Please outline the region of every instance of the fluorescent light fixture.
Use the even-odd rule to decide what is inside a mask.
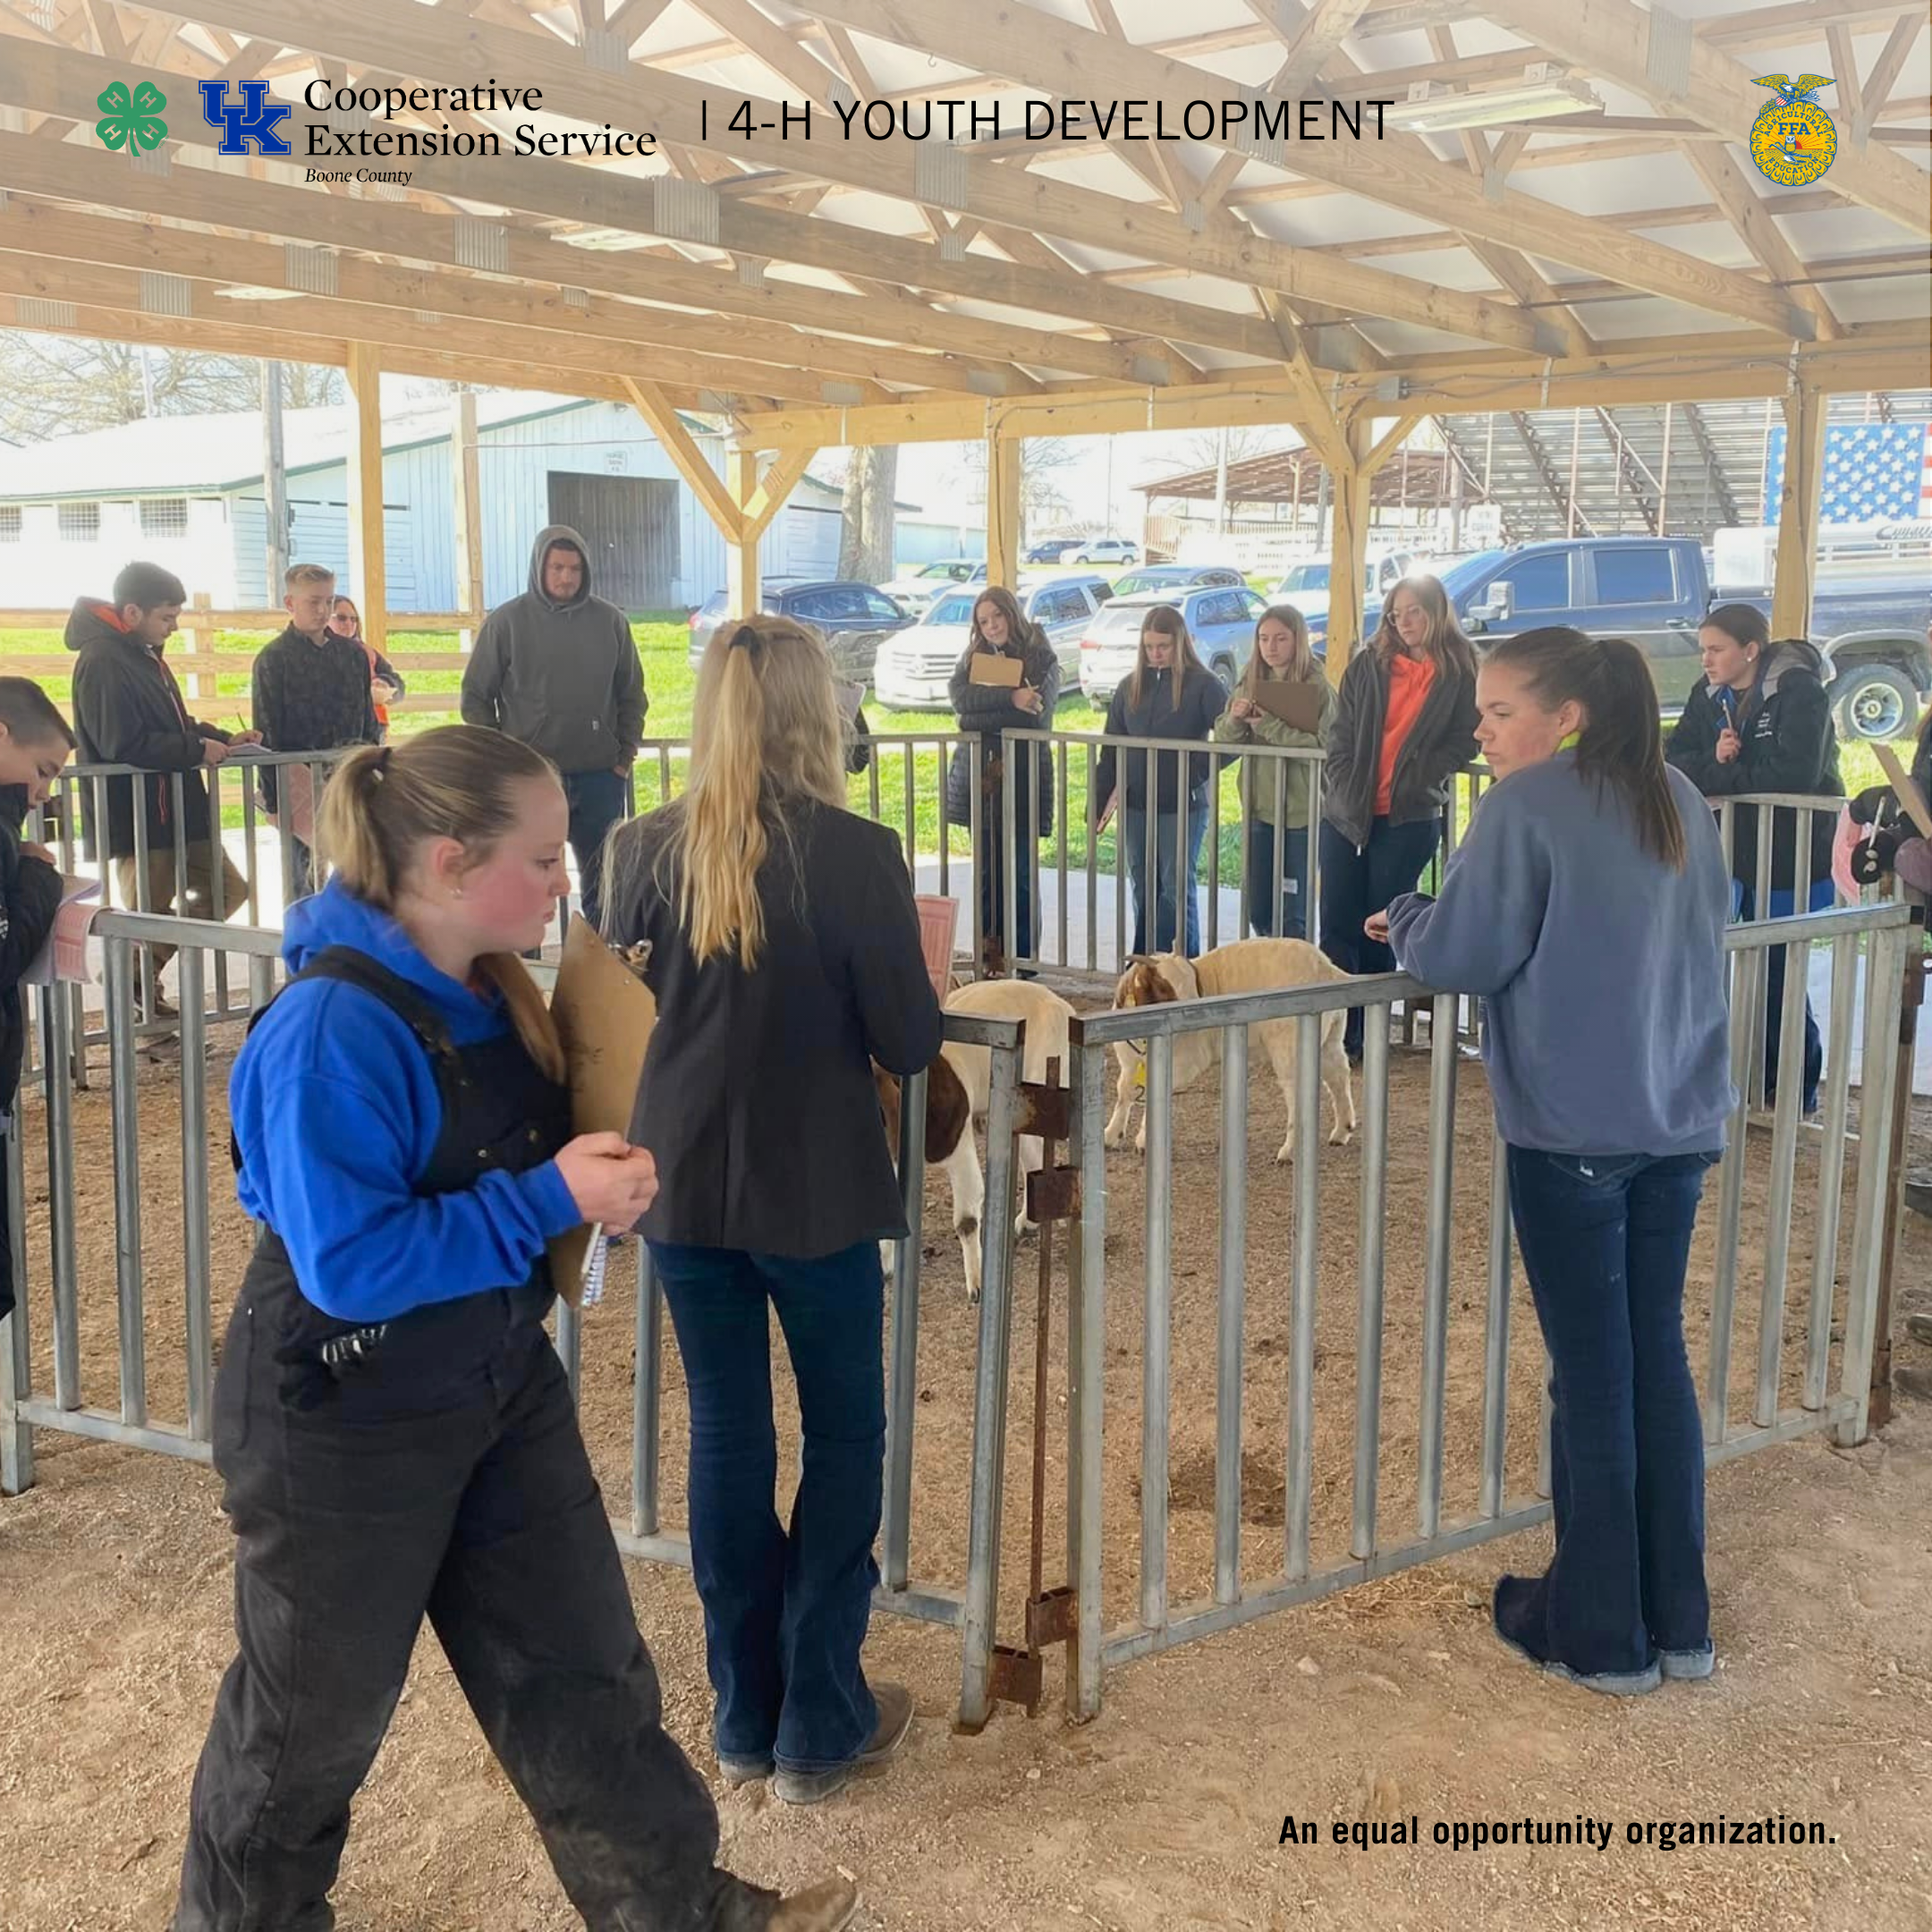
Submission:
[[[216,296],[228,299],[267,301],[301,298],[307,292],[295,288],[248,285],[232,285],[216,289]]]
[[[652,245],[657,238],[631,231],[610,227],[592,227],[562,234],[555,237],[568,246],[599,252],[619,252],[646,248]]]
[[[1446,131],[1488,127],[1563,115],[1600,111],[1605,104],[1586,85],[1570,79],[1549,64],[1530,64],[1521,80],[1495,87],[1458,91],[1428,80],[1411,84],[1407,99],[1385,111],[1385,126],[1412,132]]]

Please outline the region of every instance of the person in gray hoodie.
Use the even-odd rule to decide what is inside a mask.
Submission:
[[[545,755],[562,775],[569,805],[569,842],[578,864],[584,916],[595,927],[601,919],[601,854],[606,834],[631,807],[631,772],[640,747],[648,700],[637,648],[623,611],[592,594],[588,547],[579,531],[555,524],[540,530],[532,549],[528,590],[488,614],[462,677],[461,709],[464,722],[497,729]]]
[[[1657,694],[1643,657],[1631,643],[1550,627],[1501,640],[1478,673],[1479,741],[1497,780],[1445,869],[1438,899],[1406,894],[1369,926],[1405,969],[1437,989],[1480,993],[1485,1003],[1484,1051],[1496,1123],[1505,1141],[1512,1213],[1551,1365],[1554,1559],[1542,1577],[1500,1579],[1492,1616],[1503,1641],[1542,1667],[1602,1691],[1648,1691],[1664,1676],[1704,1677],[1713,1665],[1704,1555],[1702,1436],[1681,1318],[1685,1272],[1706,1169],[1719,1157],[1733,1106],[1724,948],[1730,886],[1716,824],[1691,782],[1664,761]]]

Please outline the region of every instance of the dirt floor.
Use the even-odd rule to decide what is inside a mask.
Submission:
[[[1109,1673],[1102,1717],[1077,1729],[1060,1717],[1056,1656],[1040,1718],[1003,1708],[979,1738],[953,1735],[959,1647],[948,1630],[877,1618],[868,1667],[913,1685],[920,1719],[903,1761],[817,1812],[719,1790],[728,1861],[767,1884],[795,1883],[837,1864],[863,1882],[865,1928],[1110,1929],[1334,1927],[1912,1928],[1932,1926],[1932,1408],[1908,1403],[1879,1438],[1850,1452],[1811,1437],[1714,1469],[1707,1507],[1720,1668],[1714,1681],[1614,1701],[1538,1678],[1487,1632],[1487,1589],[1496,1571],[1539,1564],[1547,1531],[1530,1531]],[[40,1431],[36,1487],[0,1508],[0,1929],[22,1932],[165,1925],[190,1775],[229,1642],[230,1541],[208,1470]],[[575,1922],[429,1640],[362,1801],[338,1894],[343,1932],[535,1932]],[[1178,1609],[1212,1585],[1219,1098],[1211,1075],[1181,1100],[1175,1136],[1170,1596]],[[1273,1165],[1282,1103],[1258,1057],[1252,1080],[1242,1491],[1244,1580],[1261,1584],[1282,1566],[1292,1178]],[[964,1304],[956,1244],[929,1238],[922,1310],[911,1548],[914,1578],[956,1587],[963,1578],[977,1313]],[[1383,1361],[1381,1542],[1415,1534],[1427,1060],[1394,1058]],[[1138,1157],[1109,1157],[1105,1572],[1109,1630],[1138,1621],[1143,1182]],[[1323,1149],[1312,1521],[1317,1568],[1344,1555],[1352,1500],[1359,1149]],[[1477,1507],[1491,1126],[1479,1066],[1461,1069],[1444,1515]],[[148,1411],[182,1415],[179,1101],[174,1070],[153,1067],[140,1083]],[[76,1098],[83,1395],[115,1403],[114,1224],[105,1089]],[[633,1299],[627,1268],[585,1331],[585,1429],[616,1514],[628,1515]],[[634,1597],[665,1679],[668,1722],[710,1772],[700,1617],[684,1572],[633,1565]],[[1015,1638],[1025,1579],[1037,1247],[1018,1251],[1001,1635]],[[1756,1387],[1768,1137],[1755,1134],[1745,1193],[1728,1413],[1746,1424]],[[1536,1480],[1540,1346],[1520,1277],[1512,1305],[1508,1492],[1526,1496]],[[1812,1273],[1818,1142],[1801,1151],[1780,1362],[1783,1406],[1795,1404]],[[1630,1824],[1783,1815],[1824,1825],[1824,1846],[1631,1845]],[[1436,1846],[1436,1824],[1611,1820],[1612,1848]],[[217,1336],[249,1241],[226,1178],[225,1119],[213,1106],[209,1140]],[[1046,1579],[1063,1570],[1063,1273],[1053,1300]],[[682,1523],[682,1402],[674,1351],[665,1366],[663,1521]],[[1899,1271],[1902,1308],[1932,1306],[1932,1224],[1909,1219]],[[1716,1213],[1714,1186],[1693,1263],[1689,1324],[1701,1385]],[[46,1256],[43,1117],[25,1112],[31,1255]],[[1414,1819],[1422,1845],[1335,1846],[1333,1826]],[[32,1337],[36,1388],[51,1384],[49,1302],[38,1290]],[[1318,1846],[1278,1843],[1287,1815],[1319,1827]],[[950,1224],[942,1182],[928,1201],[928,1228]],[[1902,1341],[1899,1363],[1932,1367],[1932,1352]],[[1845,1231],[1832,1271],[1842,1315]]]

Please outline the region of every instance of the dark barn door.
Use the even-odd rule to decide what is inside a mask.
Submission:
[[[589,547],[593,593],[629,612],[668,609],[674,605],[678,554],[678,483],[670,479],[552,472],[547,473],[549,521],[579,530]]]

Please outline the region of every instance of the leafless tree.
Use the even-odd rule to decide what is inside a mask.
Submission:
[[[1071,506],[1057,474],[1077,460],[1077,453],[1068,439],[1056,437],[1028,438],[1021,445],[1021,502],[1022,528],[1033,534],[1050,524],[1058,525],[1068,518]],[[987,493],[986,445],[982,441],[962,445],[959,480],[965,502],[984,506]]]
[[[0,330],[0,435],[23,443],[111,427],[145,418],[242,411],[260,407],[259,363],[250,360],[90,339]],[[343,391],[338,369],[284,363],[284,404],[293,409],[341,402]]]

